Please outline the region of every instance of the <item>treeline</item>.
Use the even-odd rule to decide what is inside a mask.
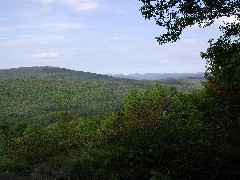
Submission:
[[[30,77],[37,77],[56,76],[64,76],[64,77],[68,76],[73,77],[77,77],[83,79],[115,79],[111,77],[110,76],[92,73],[88,72],[78,71],[71,70],[63,68],[46,66],[39,67],[35,66],[37,67],[22,67],[18,68],[4,69],[0,70],[0,77],[1,79],[8,78]]]

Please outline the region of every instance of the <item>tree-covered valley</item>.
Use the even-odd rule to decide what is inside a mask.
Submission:
[[[0,96],[1,103],[0,124],[1,135],[0,144],[0,154],[1,160],[0,167],[1,171],[18,171],[23,172],[29,175],[34,164],[41,162],[46,162],[59,168],[63,166],[65,171],[75,175],[69,167],[62,164],[62,156],[66,156],[69,152],[74,159],[78,153],[94,149],[103,139],[105,131],[110,128],[112,122],[115,117],[127,107],[126,103],[133,94],[138,93],[143,94],[161,84],[166,87],[166,92],[171,89],[175,92],[179,91],[189,93],[202,88],[202,80],[193,78],[185,79],[166,79],[155,81],[144,81],[116,78],[104,75],[69,70],[67,69],[51,67],[33,67],[29,68],[20,68],[4,70],[0,70],[0,85],[1,89]],[[139,101],[140,105],[144,102]],[[159,103],[153,106],[159,106]]]
[[[108,76],[101,75],[90,73],[73,71],[65,69],[50,67],[33,67],[31,68],[22,68],[7,70],[0,70],[0,84],[1,92],[0,97],[1,107],[0,120],[17,121],[22,120],[28,122],[40,124],[48,124],[63,119],[71,119],[93,115],[100,115],[115,111],[117,109],[122,107],[124,97],[132,90],[141,90],[153,88],[157,81],[137,81],[126,79],[115,78]],[[201,88],[201,81],[197,79],[185,79],[183,80],[171,79],[158,81],[169,86],[173,86],[184,91],[192,91],[195,89]]]
[[[229,102],[221,98],[223,91],[217,91],[205,81],[198,79],[167,79],[156,81],[142,81],[118,78],[102,75],[73,71],[61,68],[45,67],[33,67],[4,70],[0,70],[1,101],[0,134],[0,171],[9,173],[0,173],[0,177],[31,179],[199,179],[203,179],[211,176],[213,179],[237,177],[238,168],[237,163],[240,158],[236,125],[237,122],[227,123],[226,119],[230,119],[239,114],[233,111],[229,115]]]

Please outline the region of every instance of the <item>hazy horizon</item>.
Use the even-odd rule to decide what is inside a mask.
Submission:
[[[110,74],[104,74],[93,72],[86,71],[76,70],[68,68],[63,67],[51,66],[30,66],[28,67],[15,67],[3,69],[0,69],[1,70],[8,70],[22,68],[32,68],[37,67],[41,68],[42,67],[57,68],[69,70],[82,72],[91,73],[99,74],[104,75],[114,75],[112,76],[119,75],[127,75],[125,76],[132,75],[140,75],[155,74],[193,74],[204,73],[204,71],[200,72],[162,72],[164,73],[158,72],[154,72],[138,73],[134,73],[124,74],[120,73]]]

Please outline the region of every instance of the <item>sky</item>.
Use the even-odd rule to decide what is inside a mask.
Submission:
[[[0,69],[6,69],[20,67],[43,66],[51,66],[102,74],[121,74],[144,73],[162,73],[173,72],[184,73],[203,72],[207,62],[200,57],[200,52],[205,52],[208,46],[207,41],[211,38],[217,38],[220,34],[218,28],[223,19],[219,20],[209,28],[201,29],[196,26],[186,29],[183,33],[180,41],[159,46],[154,38],[165,31],[156,25],[154,21],[145,20],[139,11],[142,4],[139,0],[0,0]]]

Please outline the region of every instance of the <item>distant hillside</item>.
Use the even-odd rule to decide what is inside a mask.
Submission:
[[[44,66],[42,67],[22,67],[18,68],[6,69],[0,70],[0,79],[7,78],[16,78],[25,77],[41,77],[52,76],[56,76],[67,77],[65,76],[77,77],[87,79],[112,79],[114,78],[106,75],[104,75],[87,72],[71,70],[63,68],[55,67]]]
[[[78,71],[74,71],[62,68],[50,67],[31,67],[27,68],[17,68],[5,70],[0,70],[0,120],[27,120],[25,121],[41,124],[45,124],[63,119],[71,119],[92,115],[99,115],[114,111],[121,106],[124,98],[130,90],[137,89],[147,89],[153,87],[153,83],[130,80],[110,77],[108,76]]]
[[[172,78],[176,79],[189,78],[197,78],[202,79],[204,78],[204,74],[203,72],[199,72],[197,73],[161,73],[151,73],[141,74],[135,73],[137,74],[131,74],[127,75],[119,74],[111,75],[114,77],[125,78],[139,80],[154,80],[167,79]]]
[[[127,94],[132,90],[138,90],[151,89],[158,83],[168,86],[174,86],[181,91],[193,91],[202,87],[199,79],[167,79],[156,81],[144,81],[116,78],[92,73],[70,70],[62,68],[50,67],[30,67],[26,68],[17,68],[5,70],[0,70],[0,120],[5,120],[12,121],[23,120],[34,123],[42,124],[46,124],[57,121],[61,119],[71,119],[93,115],[101,115],[115,110],[122,107],[122,104]]]

